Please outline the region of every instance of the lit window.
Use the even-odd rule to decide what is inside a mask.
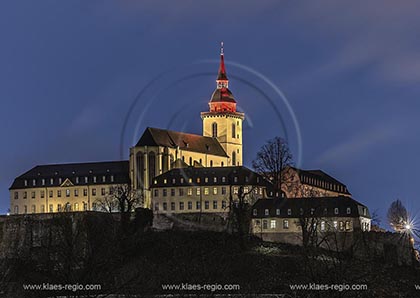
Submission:
[[[44,187],[45,184],[45,179],[42,179],[41,182]]]
[[[102,182],[106,182],[106,176],[102,176]]]
[[[88,177],[86,177],[88,176],[84,177],[85,183],[88,183]]]
[[[217,187],[213,187],[213,195],[217,195]]]
[[[346,231],[352,230],[351,229],[351,222],[350,221],[346,221],[345,223],[345,227]]]
[[[28,186],[28,181],[26,180],[24,180],[24,186]]]
[[[50,178],[50,184],[53,185],[54,183],[54,179],[52,178]]]
[[[95,176],[93,176],[93,183],[96,183],[97,181],[97,177]]]
[[[70,197],[70,190],[68,189],[66,189],[66,197]]]
[[[280,209],[276,209],[276,215],[280,215]]]
[[[289,229],[289,221],[287,220],[283,220],[283,229]]]
[[[192,195],[192,188],[188,188],[187,194],[190,196]]]
[[[198,197],[201,193],[201,188],[197,187],[199,188],[196,188],[196,194]]]
[[[165,184],[167,184],[167,179],[164,179],[163,182]]]
[[[209,190],[206,186],[204,189],[204,195],[209,195]]]
[[[208,183],[208,177],[205,177],[205,183]]]
[[[321,231],[325,231],[325,221],[321,221]]]
[[[347,214],[351,214],[351,208],[349,206],[347,209]]]
[[[75,180],[76,184],[80,183],[79,182],[79,177],[76,177]]]
[[[190,183],[192,183],[192,178],[189,178],[188,181]]]
[[[31,209],[32,213],[35,213],[36,211],[36,206],[34,205],[32,205]]]
[[[53,204],[50,204],[49,207],[49,212],[53,212]]]
[[[200,178],[199,177],[196,179],[197,183],[200,183]]]
[[[74,203],[74,211],[79,211],[79,207],[78,203]]]
[[[60,186],[62,183],[62,178],[60,178],[58,179]]]
[[[111,182],[114,182],[114,175],[112,175],[110,176]]]
[[[35,186],[36,186],[36,180],[34,178],[32,181],[32,185]]]
[[[334,229],[337,229],[338,227],[338,222],[337,221],[333,221],[333,225]]]
[[[217,181],[217,177],[214,177],[213,180],[214,183],[218,182]]]
[[[226,182],[226,177],[222,177],[222,182]]]
[[[275,229],[276,227],[276,220],[271,220],[270,223],[270,227],[271,229]]]

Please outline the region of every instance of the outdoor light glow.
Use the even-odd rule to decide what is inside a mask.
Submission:
[[[411,229],[411,225],[410,224],[406,224],[405,227],[406,230],[410,230]]]

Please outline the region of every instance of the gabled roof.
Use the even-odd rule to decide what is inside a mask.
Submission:
[[[271,183],[258,174],[244,166],[231,166],[227,167],[193,167],[173,169],[158,176],[153,179],[152,188],[160,187],[185,186],[208,185],[250,185],[269,186]],[[191,183],[189,180],[191,177]]]
[[[136,147],[143,146],[160,146],[174,148],[178,147],[182,150],[197,152],[205,154],[218,155],[216,156],[228,157],[228,156],[219,142],[216,138],[209,137],[193,134],[162,129],[148,127],[145,131],[136,145]]]
[[[129,161],[111,161],[109,162],[100,162],[78,163],[61,164],[39,165],[34,167],[30,170],[19,176],[15,179],[10,189],[29,188],[35,187],[58,186],[62,185],[67,179],[73,184],[85,185],[94,183],[93,182],[92,176],[97,176],[97,183],[95,184],[111,183],[111,176],[112,174],[114,183],[129,183]],[[88,181],[86,184],[84,177],[88,177]],[[105,176],[105,182],[101,181],[103,176]],[[76,177],[78,177],[79,182],[76,184]],[[42,181],[44,178],[45,185],[42,185]],[[53,178],[53,184],[50,183],[51,178]],[[27,186],[25,186],[25,179],[27,182]],[[59,182],[59,178],[61,178],[61,184]],[[33,180],[35,180],[35,185],[33,185]]]
[[[301,217],[301,208],[307,217],[357,217],[362,216],[370,218],[370,214],[368,209],[366,206],[351,198],[346,196],[339,196],[335,197],[321,197],[299,198],[284,198],[276,197],[278,198],[260,199],[252,207],[257,210],[257,214],[252,217],[270,217],[293,218]],[[310,216],[309,211],[314,208],[314,214]],[[264,210],[269,209],[269,213],[267,216]],[[280,214],[279,216],[275,210],[280,209]],[[291,215],[286,211],[291,208]],[[335,213],[335,208],[338,208],[338,214]],[[350,208],[350,214],[347,213],[347,208]]]

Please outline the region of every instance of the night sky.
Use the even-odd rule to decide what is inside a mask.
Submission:
[[[245,164],[249,166],[258,149],[266,140],[278,135],[288,139],[296,160],[305,169],[322,169],[347,185],[355,198],[383,215],[392,201],[399,197],[413,215],[420,210],[418,195],[420,159],[419,117],[420,109],[420,3],[416,1],[350,1],[345,3],[334,1],[178,1],[2,1],[0,5],[0,108],[2,145],[0,149],[0,212],[5,213],[9,207],[9,188],[14,178],[38,164],[128,159],[128,149],[148,126],[166,128],[201,134],[200,112],[208,109],[207,103],[215,87],[220,41],[224,41],[230,88],[247,119],[244,126],[244,144]],[[283,99],[273,86],[285,94]],[[295,114],[298,126],[292,122]]]

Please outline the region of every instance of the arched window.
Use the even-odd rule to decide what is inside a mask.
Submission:
[[[236,138],[236,126],[233,122],[232,125],[232,138]]]
[[[217,137],[218,132],[217,131],[217,124],[215,121],[212,125],[212,137]]]
[[[210,160],[210,167],[213,167],[213,160]]]
[[[234,150],[232,153],[232,165],[235,166],[236,164],[236,153]]]
[[[153,184],[152,183],[153,178],[156,176],[156,156],[154,152],[150,152],[148,156],[148,163],[149,177],[148,175],[149,181],[149,185]]]
[[[224,166],[224,162],[222,160],[221,165],[222,168]]]
[[[143,188],[144,180],[144,156],[142,152],[138,152],[136,156],[137,173],[136,177],[137,183],[137,188]]]

